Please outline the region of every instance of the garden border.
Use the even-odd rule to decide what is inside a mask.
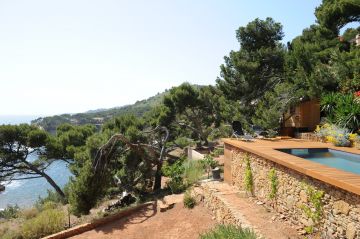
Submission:
[[[103,218],[97,219],[91,222],[79,225],[60,232],[45,237],[42,239],[63,239],[78,235],[84,233],[84,232],[92,230],[100,226],[125,217],[137,212],[146,207],[151,205],[156,206],[156,202],[155,201],[151,201],[146,203],[135,206],[124,210],[109,216]]]

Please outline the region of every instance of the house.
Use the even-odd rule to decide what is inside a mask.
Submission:
[[[294,137],[296,133],[313,132],[316,128],[316,127],[320,122],[320,104],[319,100],[315,99],[313,100],[308,100],[300,102],[298,105],[289,108],[283,115],[281,130],[280,131],[281,135]]]

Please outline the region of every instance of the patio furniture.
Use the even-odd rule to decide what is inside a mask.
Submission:
[[[233,121],[232,124],[233,134],[232,132],[232,137],[234,136],[236,138],[242,138],[240,137],[244,136],[244,132],[242,128],[242,124],[238,121]]]
[[[233,131],[233,133],[231,137],[235,137],[237,139],[244,141],[254,141],[254,137],[249,134],[245,134],[243,129],[242,126],[241,122],[237,121],[233,121],[232,125]]]

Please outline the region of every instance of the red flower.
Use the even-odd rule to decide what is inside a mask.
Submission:
[[[354,93],[355,98],[356,97],[360,97],[360,91],[358,91]]]

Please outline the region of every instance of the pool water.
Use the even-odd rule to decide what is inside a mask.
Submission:
[[[287,153],[299,157],[331,167],[358,174],[360,175],[360,155],[326,148],[306,148],[302,149],[276,149],[282,152]]]

